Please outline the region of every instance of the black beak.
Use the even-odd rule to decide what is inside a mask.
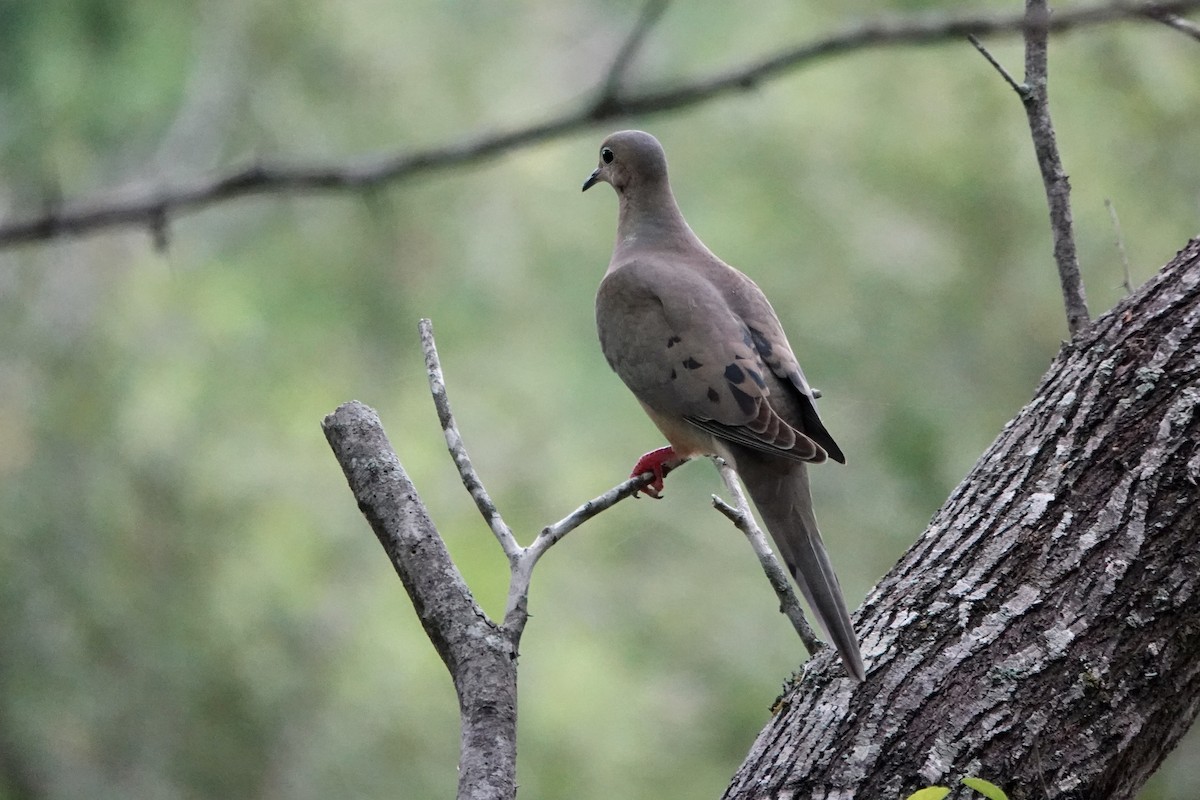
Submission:
[[[600,168],[598,166],[583,183],[581,191],[585,191],[595,184],[599,181]]]

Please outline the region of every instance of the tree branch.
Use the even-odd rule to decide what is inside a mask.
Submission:
[[[528,619],[528,598],[533,568],[548,549],[585,522],[598,514],[639,491],[654,478],[643,475],[631,478],[583,504],[565,518],[542,529],[531,545],[521,551],[513,562],[506,610],[503,627],[518,640]]]
[[[421,319],[418,326],[425,359],[431,393],[448,448],[464,486],[473,499],[477,508],[500,544],[505,554],[511,562],[519,556],[521,548],[490,497],[472,464],[452,413],[434,339],[431,319]]]
[[[1062,164],[1050,115],[1048,93],[1048,34],[1044,23],[1051,18],[1047,0],[1026,0],[1026,14],[1032,24],[1025,29],[1025,92],[1022,96],[1048,203],[1054,255],[1058,270],[1070,336],[1074,339],[1089,322],[1090,318],[1080,272],[1073,231],[1069,180]]]
[[[1200,42],[1200,26],[1189,20],[1172,13],[1160,11],[1150,10],[1146,12],[1146,16],[1164,24]]]
[[[855,25],[820,39],[791,47],[737,68],[684,82],[672,87],[611,95],[605,88],[620,83],[625,61],[614,62],[593,100],[573,110],[511,131],[478,134],[445,146],[416,151],[362,156],[341,164],[324,165],[253,164],[226,175],[170,187],[136,186],[90,199],[51,204],[41,213],[27,219],[0,222],[0,247],[95,232],[107,228],[133,226],[146,228],[162,243],[171,219],[215,204],[251,196],[287,192],[360,191],[412,178],[431,171],[472,164],[564,135],[597,123],[638,114],[657,114],[691,106],[728,94],[746,91],[809,63],[870,48],[934,44],[967,36],[1011,34],[1034,27],[1049,33],[1124,19],[1157,19],[1200,7],[1200,0],[1174,0],[1151,3],[1133,3],[1122,1],[1079,6],[1033,24],[1023,15],[984,13],[881,19]],[[660,4],[651,0],[623,49],[632,53],[639,45]]]
[[[713,458],[714,462],[734,502],[733,507],[716,495],[712,496],[713,506],[730,520],[747,538],[780,602],[780,611],[789,619],[810,656],[816,656],[825,646],[808,623],[786,573],[771,549],[766,537],[755,521],[736,473],[723,459]]]
[[[458,800],[516,797],[516,643],[500,631],[477,604],[448,553],[415,488],[392,449],[376,413],[359,402],[345,403],[323,420],[322,428],[362,511],[388,555],[407,592],[424,629],[450,672],[459,699],[462,734],[459,767]]]
[[[1000,62],[992,55],[975,35],[971,34],[966,38],[998,73],[1005,81],[1022,99],[1027,91],[1026,87],[1018,83]]]
[[[1028,405],[1005,428],[934,517],[928,529],[868,595],[857,615],[857,627],[871,672],[867,682],[828,681],[813,670],[787,688],[779,713],[768,722],[725,795],[730,800],[806,797],[897,798],[934,783],[955,784],[964,776],[986,777],[1015,798],[1130,800],[1192,723],[1200,709],[1200,509],[1200,449],[1200,239],[1195,239],[1155,276],[1062,348]]]
[[[1121,284],[1127,295],[1133,293],[1130,264],[1123,237],[1115,205],[1110,198],[1105,198],[1105,205],[1109,213],[1114,232],[1114,242],[1121,259],[1123,270],[1123,279]]]
[[[497,626],[474,600],[410,479],[402,468],[374,410],[354,401],[343,405],[323,420],[325,435],[364,514],[392,562],[429,637],[449,670],[459,698],[462,733],[458,798],[514,798],[517,698],[516,654],[528,619],[528,599],[533,569],[548,549],[588,520],[645,487],[655,477],[649,473],[631,478],[583,504],[558,522],[543,528],[528,547],[521,548],[475,471],[453,417],[430,321],[422,318],[419,327],[432,394],[449,451],[467,490],[507,556],[510,570],[510,583],[503,624]],[[714,497],[714,503],[749,539],[783,607],[811,655],[823,646],[809,627],[789,583],[753,517],[733,471],[721,461],[717,465],[737,505],[736,509]]]
[[[601,90],[594,105],[594,109],[599,109],[612,102],[617,102],[620,94],[625,74],[648,34],[666,11],[669,0],[647,0],[637,23],[615,56],[603,82]]]
[[[519,644],[528,616],[528,600],[533,568],[546,551],[580,525],[625,498],[633,495],[653,479],[651,474],[633,477],[587,502],[563,519],[542,529],[530,547],[521,547],[486,490],[473,466],[454,419],[434,338],[432,322],[428,319],[420,319],[419,328],[431,392],[449,451],[466,489],[506,555],[510,568],[510,583],[502,628],[509,637],[515,649]]]
[[[533,568],[546,550],[575,528],[646,485],[653,476],[634,477],[588,502],[557,523],[546,527],[528,548],[520,548],[472,466],[450,408],[430,321],[422,319],[419,326],[433,398],[452,458],[465,485],[509,560],[510,588],[504,623],[498,627],[474,600],[409,477],[404,472],[375,412],[357,401],[344,404],[323,420],[323,430],[360,508],[392,562],[429,637],[450,672],[459,699],[462,734],[459,768],[458,800],[512,800],[516,792],[517,652],[528,617],[528,596]]]
[[[1047,0],[1026,0],[1025,53],[1025,81],[1019,84],[973,34],[967,38],[1020,97],[1026,111],[1037,162],[1041,173],[1049,211],[1054,256],[1059,276],[1070,336],[1074,338],[1088,323],[1090,319],[1075,246],[1071,208],[1069,179],[1063,167],[1049,110],[1048,91],[1048,35],[1055,18],[1050,15]]]

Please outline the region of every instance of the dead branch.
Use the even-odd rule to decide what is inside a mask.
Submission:
[[[1136,3],[1121,1],[1079,6],[1033,23],[1024,15],[990,13],[919,15],[876,19],[848,27],[826,37],[792,47],[732,69],[686,81],[672,87],[622,93],[620,87],[626,66],[613,63],[590,100],[573,110],[513,130],[476,134],[447,145],[412,151],[361,156],[339,164],[256,163],[213,178],[202,178],[170,187],[139,185],[87,199],[51,203],[35,216],[0,223],[0,247],[92,233],[107,228],[135,226],[149,230],[159,245],[165,243],[170,220],[213,205],[245,197],[280,193],[361,192],[406,180],[432,171],[476,163],[561,136],[601,122],[634,115],[653,115],[692,106],[728,94],[746,91],[796,69],[827,58],[871,48],[935,44],[972,35],[1009,35],[1034,28],[1048,34],[1120,20],[1159,20],[1200,7],[1200,0]],[[660,3],[651,1],[621,50],[633,54],[662,9]]]
[[[1090,319],[1075,246],[1068,176],[1063,167],[1049,110],[1048,89],[1048,33],[1052,28],[1055,17],[1051,16],[1047,0],[1026,0],[1025,55],[1025,81],[1019,85],[974,35],[969,37],[972,43],[1019,96],[1026,111],[1037,162],[1041,173],[1048,204],[1054,256],[1059,276],[1070,336],[1074,338],[1086,327]]]
[[[734,500],[734,504],[730,505],[716,495],[712,495],[713,506],[733,523],[745,536],[758,557],[760,565],[780,602],[780,611],[789,619],[810,656],[815,657],[825,646],[808,623],[787,575],[772,551],[765,535],[755,521],[745,494],[742,490],[736,473],[723,459],[713,458],[724,483]]]

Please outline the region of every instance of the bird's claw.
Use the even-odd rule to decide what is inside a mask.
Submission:
[[[649,496],[655,499],[661,499],[664,488],[664,479],[668,472],[676,466],[679,459],[672,447],[668,446],[644,454],[637,462],[630,475],[632,479],[648,474],[653,475],[653,479],[640,489],[634,491],[633,496],[637,497],[639,491],[643,491]]]

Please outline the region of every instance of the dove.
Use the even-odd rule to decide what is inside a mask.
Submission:
[[[814,393],[798,363],[774,309],[758,286],[746,275],[722,261],[703,244],[684,219],[670,187],[664,150],[658,140],[648,133],[632,130],[610,134],[600,146],[598,166],[583,183],[583,191],[601,182],[611,184],[618,197],[617,236],[611,259],[597,292],[595,312],[599,343],[609,365],[627,386],[670,445],[644,454],[631,474],[654,473],[645,493],[658,498],[667,472],[696,456],[720,456],[738,473],[788,569],[851,677],[860,682],[866,676],[858,644],[840,586],[814,516],[806,464],[832,459],[844,464],[844,455],[818,416]]]

